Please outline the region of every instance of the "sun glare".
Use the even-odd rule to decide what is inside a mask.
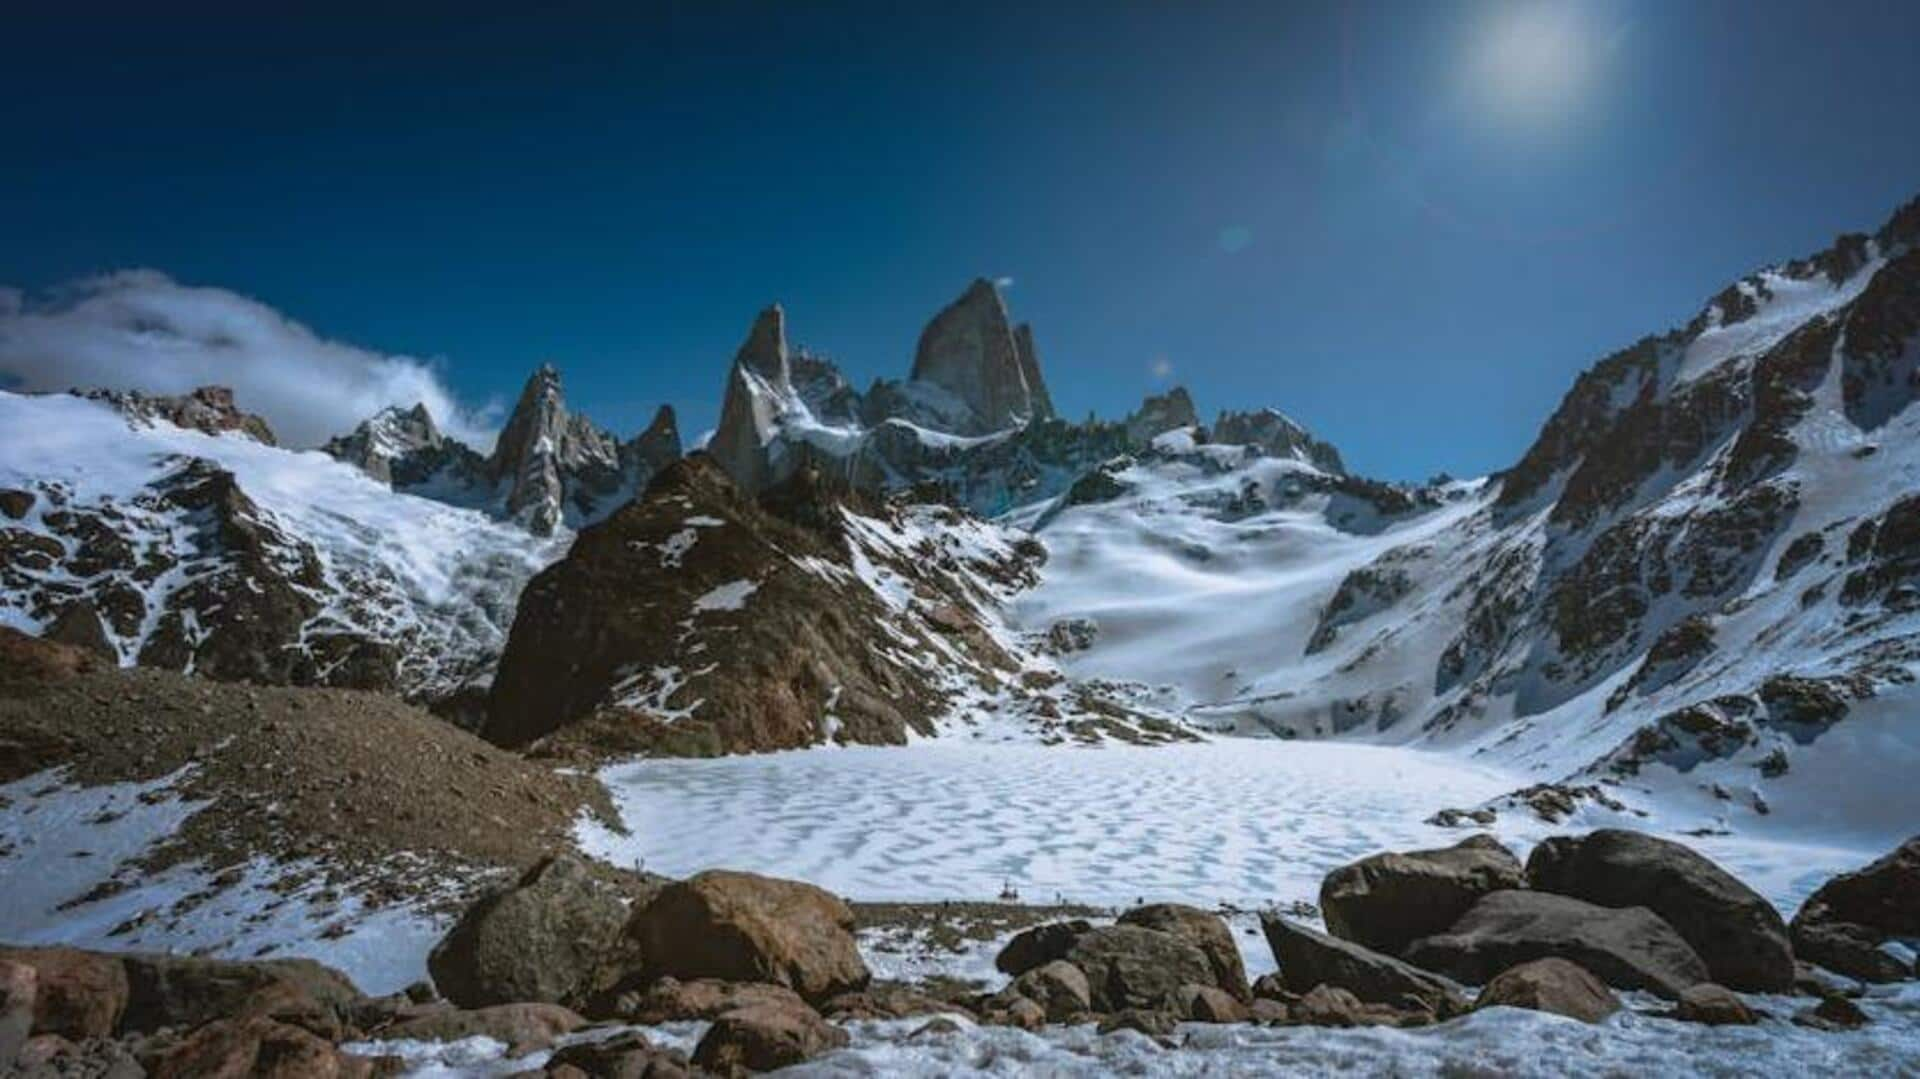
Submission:
[[[1484,109],[1492,113],[1533,121],[1549,120],[1563,115],[1578,102],[1598,47],[1573,5],[1561,3],[1526,3],[1503,8],[1475,31],[1470,69],[1474,90]]]

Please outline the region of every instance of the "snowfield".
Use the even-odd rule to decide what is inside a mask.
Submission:
[[[1116,907],[1163,900],[1254,909],[1316,898],[1322,876],[1343,864],[1377,852],[1449,845],[1472,833],[1423,823],[1439,807],[1477,803],[1522,785],[1524,777],[1457,756],[1395,747],[1257,738],[1225,738],[1182,746],[1076,748],[932,741],[901,748],[855,747],[697,760],[648,760],[613,766],[600,773],[632,834],[620,836],[589,820],[579,827],[583,849],[616,865],[679,876],[721,866],[801,879],[862,901],[989,900],[1011,885],[1025,902],[1067,902]],[[1587,808],[1558,826],[1509,809],[1489,829],[1521,854],[1545,836],[1614,825],[1652,831],[1696,848],[1766,895],[1787,917],[1828,876],[1866,864],[1889,849],[1840,843],[1686,834],[1671,822]]]

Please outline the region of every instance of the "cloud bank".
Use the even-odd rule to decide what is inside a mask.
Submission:
[[[177,395],[207,383],[230,386],[240,407],[264,417],[284,444],[301,449],[316,446],[387,406],[424,403],[445,431],[485,452],[496,437],[489,414],[461,406],[430,363],[409,357],[383,354],[326,339],[263,303],[224,289],[186,286],[152,270],[132,270],[79,280],[37,296],[0,286],[0,387],[31,392],[98,387]]]

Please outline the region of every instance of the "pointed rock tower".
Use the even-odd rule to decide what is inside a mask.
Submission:
[[[911,380],[938,386],[966,407],[968,414],[955,434],[979,435],[1021,426],[1035,416],[1035,399],[1024,370],[1030,362],[1038,373],[1029,347],[1026,363],[999,292],[984,278],[976,278],[960,298],[936,315],[919,338]]]
[[[718,424],[706,450],[736,484],[747,491],[762,491],[772,480],[768,447],[779,431],[781,417],[797,406],[792,383],[783,309],[777,303],[761,311],[734,359]]]

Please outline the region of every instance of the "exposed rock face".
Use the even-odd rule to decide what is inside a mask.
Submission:
[[[1499,891],[1484,897],[1446,933],[1416,941],[1407,949],[1406,958],[1412,963],[1470,984],[1482,984],[1504,969],[1537,959],[1553,957],[1571,960],[1617,988],[1648,990],[1674,1000],[1688,987],[1710,979],[1704,962],[1670,926],[1645,908],[1606,908],[1562,896],[1530,891]]]
[[[1084,919],[1039,925],[1016,933],[996,956],[995,965],[1002,973],[1017,977],[1050,962],[1064,959],[1077,939],[1094,927]]]
[[[1784,992],[1791,988],[1794,977],[1793,954],[1783,919],[1766,900],[1719,867],[1685,846],[1638,832],[1608,829],[1577,837],[1552,837],[1534,848],[1527,865],[1527,881],[1533,888],[1570,896],[1607,907],[1647,907],[1673,927],[1705,961],[1712,979],[1728,987],[1753,992]]]
[[[621,473],[618,444],[583,417],[567,412],[557,369],[543,364],[529,379],[499,439],[489,463],[495,482],[505,486],[505,513],[539,535],[550,534],[563,523],[570,479],[582,498],[615,493],[620,487]]]
[[[714,869],[668,886],[634,916],[626,932],[639,943],[647,977],[708,978],[746,982],[765,982],[790,988],[806,1000],[817,1002],[866,985],[871,977],[854,944],[852,912],[839,898],[809,884]]]
[[[180,396],[149,395],[134,391],[88,390],[80,392],[79,396],[108,404],[137,424],[151,425],[160,422],[215,435],[232,432],[244,435],[269,446],[279,444],[264,419],[238,409],[231,389],[221,386],[204,386]]]
[[[1092,1009],[1092,988],[1085,973],[1072,963],[1056,959],[1021,974],[1013,984],[1014,992],[1041,1005],[1049,1022],[1068,1022]]]
[[[1035,398],[1027,383],[1025,368],[1039,369],[1030,348],[1023,354],[998,291],[986,279],[976,279],[960,298],[939,313],[924,330],[917,345],[911,379],[941,388],[965,408],[954,434],[979,435],[1021,426],[1036,416]]]
[[[790,748],[828,741],[897,745],[910,731],[932,735],[949,699],[961,686],[1017,687],[1016,663],[990,631],[1001,592],[1032,579],[1034,551],[946,508],[869,506],[809,469],[755,500],[742,493],[707,456],[696,455],[664,471],[643,498],[580,534],[566,558],[537,577],[526,590],[495,683],[485,737],[515,747],[569,727],[546,751],[699,755]],[[882,639],[916,642],[910,649],[875,649]]]
[[[1879,948],[1890,938],[1920,938],[1920,837],[1915,837],[1886,856],[1861,869],[1834,877],[1809,897],[1796,914],[1791,927],[1794,950],[1800,958],[1865,981],[1885,982],[1920,976],[1920,972],[1901,963]]]
[[[329,440],[322,450],[397,490],[507,518],[541,537],[598,520],[635,495],[655,473],[680,456],[681,444],[672,409],[663,405],[644,432],[625,443],[567,407],[559,371],[543,364],[530,376],[490,455],[483,455],[443,433],[423,404],[409,409],[389,408],[361,423],[352,433]]]
[[[1165,394],[1147,397],[1138,410],[1129,416],[1125,422],[1128,438],[1134,445],[1147,445],[1156,435],[1182,428],[1199,426],[1199,418],[1190,395],[1184,387],[1175,386]]]
[[[640,954],[623,932],[630,916],[622,890],[596,877],[586,863],[565,853],[535,864],[512,886],[485,897],[469,908],[430,954],[428,966],[437,989],[449,1000],[467,1009],[526,1001],[564,1004],[578,1009],[640,964]]]
[[[1473,836],[1452,847],[1438,850],[1378,854],[1335,870],[1324,879],[1318,900],[1330,933],[1387,954],[1398,954],[1415,939],[1446,931],[1483,896],[1494,891],[1525,886],[1520,862],[1505,848],[1489,836]]]
[[[758,492],[783,477],[784,447],[776,444],[785,420],[801,409],[792,385],[783,309],[776,304],[761,311],[736,355],[726,386],[719,422],[705,450],[736,484],[748,492]]]
[[[1622,1008],[1619,999],[1605,984],[1578,964],[1563,959],[1549,957],[1528,962],[1505,970],[1489,981],[1475,1000],[1475,1010],[1491,1006],[1508,1006],[1563,1015],[1589,1023],[1597,1023]]]
[[[1337,448],[1316,438],[1305,428],[1278,410],[1270,408],[1251,412],[1220,412],[1211,431],[1212,440],[1217,443],[1255,446],[1269,456],[1300,460],[1331,474],[1340,475],[1346,472]]]
[[[1358,945],[1323,934],[1276,916],[1263,916],[1262,927],[1288,990],[1304,994],[1323,985],[1343,990],[1364,1003],[1399,1006],[1412,999],[1435,1018],[1445,1018],[1466,1011],[1466,1004],[1458,986],[1428,971]]]
[[[1049,392],[1045,385],[1038,358],[1031,325],[1027,323],[1021,323],[1015,328],[1014,337],[1021,370],[1031,401],[1031,419],[1036,421],[1054,418],[1057,414]]]

